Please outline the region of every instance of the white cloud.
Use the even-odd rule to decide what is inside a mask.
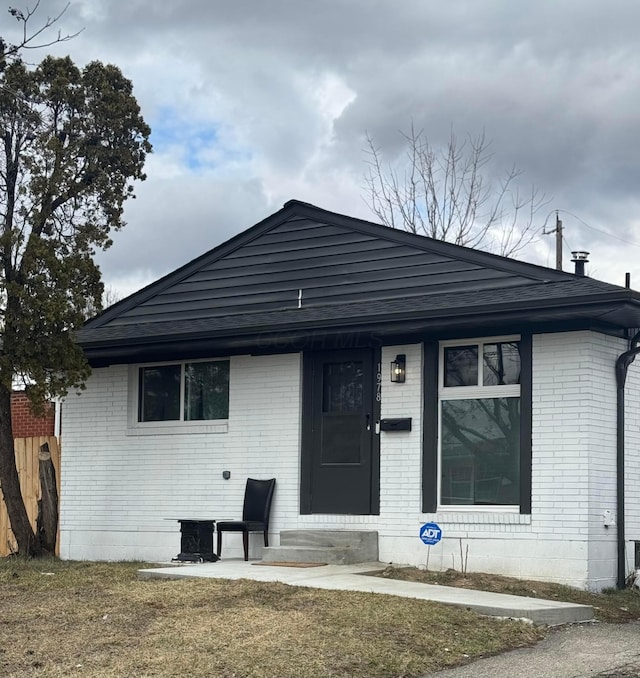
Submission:
[[[126,287],[162,275],[268,215],[292,197],[357,216],[372,217],[364,201],[364,135],[367,130],[390,161],[403,152],[400,133],[414,121],[436,145],[447,141],[452,123],[460,136],[485,130],[496,154],[490,169],[496,176],[515,162],[524,172],[523,186],[534,184],[551,199],[549,209],[567,210],[580,218],[564,215],[566,242],[591,251],[591,272],[619,284],[628,269],[640,286],[637,247],[603,235],[605,230],[639,245],[640,185],[640,51],[637,45],[640,4],[623,0],[541,0],[533,4],[505,0],[402,0],[325,0],[319,4],[289,0],[177,0],[165,3],[149,0],[74,0],[59,27],[66,33],[85,27],[82,35],[56,49],[80,63],[93,59],[115,62],[131,80],[146,119],[153,128],[156,151],[147,164],[148,178],[124,213],[129,225],[114,237],[115,246],[99,258],[108,283]],[[536,263],[553,264],[552,236],[542,236],[526,253]],[[63,4],[43,1],[43,13],[54,14]],[[579,219],[600,230],[588,229]]]

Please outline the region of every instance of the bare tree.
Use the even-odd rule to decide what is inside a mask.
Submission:
[[[491,251],[506,256],[513,256],[523,249],[536,234],[533,224],[534,215],[547,202],[534,187],[522,194],[516,183],[522,172],[514,166],[506,172],[496,186],[486,174],[487,166],[493,156],[484,132],[475,137],[469,136],[461,144],[452,129],[446,148],[438,149],[431,145],[422,130],[416,131],[412,123],[409,133],[401,133],[406,142],[406,161],[400,169],[383,162],[381,153],[371,137],[367,135],[368,170],[366,176],[369,207],[385,225],[457,244]]]
[[[84,315],[86,321],[87,320],[101,313],[109,307],[123,299],[123,295],[118,290],[112,286],[109,285],[104,287],[99,303],[92,299],[88,299]]]
[[[102,297],[102,305],[104,309],[105,309],[113,305],[123,299],[123,296],[117,289],[110,285],[104,287],[104,291]]]
[[[21,57],[23,50],[30,49],[38,49],[51,46],[55,44],[68,41],[77,36],[81,31],[71,34],[63,34],[60,29],[54,36],[44,37],[51,27],[58,22],[70,6],[69,1],[60,12],[53,16],[49,16],[36,27],[32,27],[31,22],[38,11],[40,4],[40,0],[36,0],[35,4],[32,9],[27,8],[23,10],[13,7],[9,7],[8,11],[21,25],[21,36],[15,44],[7,42],[0,36],[0,72],[10,63]]]

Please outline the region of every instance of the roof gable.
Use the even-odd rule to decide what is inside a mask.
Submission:
[[[256,225],[114,306],[86,325],[87,329],[176,321],[191,321],[232,315],[361,302],[370,302],[457,292],[503,290],[550,281],[576,280],[573,275],[442,242],[326,211],[305,203],[290,200],[282,209]]]
[[[344,347],[345,341],[386,342],[422,341],[424,337],[477,336],[479,332],[558,331],[572,329],[596,329],[617,334],[640,325],[640,293],[603,282],[462,247],[322,210],[306,203],[291,201],[275,214],[112,307],[83,327],[77,337],[92,365],[196,358],[247,352],[298,350],[302,347]]]

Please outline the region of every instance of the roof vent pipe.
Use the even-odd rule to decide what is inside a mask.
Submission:
[[[589,252],[585,251],[572,251],[573,258],[572,261],[575,265],[575,276],[585,277],[585,265],[588,261]]]

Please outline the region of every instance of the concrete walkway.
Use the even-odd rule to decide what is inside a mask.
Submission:
[[[210,563],[179,565],[140,570],[138,575],[142,578],[195,578],[251,579],[258,581],[276,581],[291,585],[323,589],[369,592],[434,601],[475,610],[479,613],[492,616],[529,619],[535,623],[553,626],[594,619],[591,607],[569,603],[450,587],[401,581],[363,575],[364,573],[382,570],[385,566],[380,563],[368,563],[352,565],[327,565],[316,567],[287,567],[258,565],[260,561],[248,562],[231,559]]]

